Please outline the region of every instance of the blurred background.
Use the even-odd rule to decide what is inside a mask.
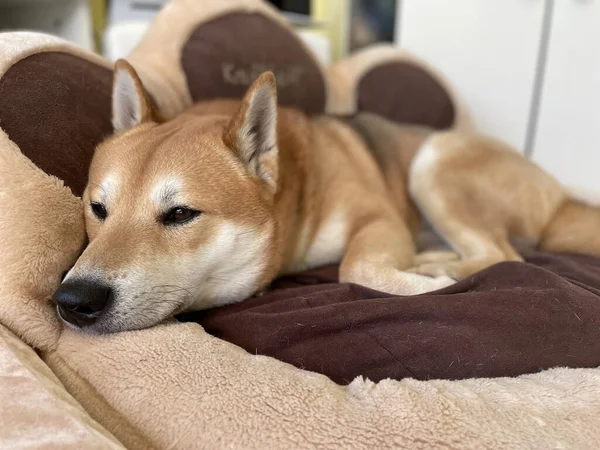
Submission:
[[[94,50],[114,59],[126,55],[137,42],[155,15],[169,0],[0,0],[0,31],[25,29],[41,31],[60,36],[89,50]],[[397,0],[265,0],[283,13],[289,21],[311,45],[325,63],[342,56],[348,52],[378,41],[393,42],[394,38]]]
[[[566,184],[600,189],[600,178],[596,173],[600,158],[600,2],[588,0],[270,0],[271,4],[282,12],[323,64],[327,64],[375,42],[387,42],[411,51],[437,68],[451,83],[467,105],[479,130],[503,140],[531,158]],[[0,30],[37,30],[58,35],[91,51],[96,51],[113,60],[128,54],[143,34],[154,16],[167,0],[0,0]]]

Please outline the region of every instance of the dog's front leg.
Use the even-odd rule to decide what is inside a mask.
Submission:
[[[453,279],[445,276],[433,277],[410,273],[404,271],[413,265],[415,254],[415,248],[411,234],[405,225],[401,220],[379,218],[369,222],[356,230],[350,237],[347,248],[340,269],[340,281],[358,284],[380,291],[396,295],[415,295],[439,289],[454,283]]]

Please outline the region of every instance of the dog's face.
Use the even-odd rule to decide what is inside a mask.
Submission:
[[[262,75],[249,90],[234,117],[183,114],[168,122],[158,123],[139,80],[132,68],[122,61],[117,64],[113,94],[113,121],[118,134],[101,144],[94,155],[84,199],[86,222],[90,243],[55,295],[60,316],[70,324],[95,332],[111,332],[151,326],[178,312],[204,308],[243,300],[264,286],[273,277],[270,254],[273,248],[274,230],[273,202],[277,183],[276,108],[274,77],[270,74]]]

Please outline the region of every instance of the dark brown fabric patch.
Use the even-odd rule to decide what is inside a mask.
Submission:
[[[449,95],[443,87],[423,69],[405,62],[390,62],[378,66],[370,70],[360,79],[357,90],[357,111],[375,113],[395,122],[427,126],[437,129],[446,129],[453,125],[455,118],[455,108]]]
[[[65,181],[75,195],[81,196],[87,180],[89,165],[96,145],[112,132],[111,119],[111,97],[112,71],[77,56],[61,52],[44,52],[27,57],[13,65],[0,80],[0,126],[19,147],[23,153],[45,172]]]
[[[241,98],[254,80],[263,72],[269,70],[274,71],[277,81],[279,105],[296,107],[309,114],[318,114],[324,112],[325,104],[325,83],[321,72],[313,57],[299,45],[298,38],[278,24],[263,15],[255,13],[232,13],[201,25],[193,32],[182,51],[181,62],[193,100],[198,101],[219,98]]]
[[[271,292],[239,304],[187,315],[182,319],[197,321],[210,333],[242,347],[252,354],[268,355],[301,368],[325,374],[337,383],[346,384],[359,374],[376,381],[389,377],[397,379],[412,377],[420,380],[483,377],[516,376],[558,366],[573,367],[600,367],[600,259],[589,256],[534,253],[527,263],[501,263],[436,293],[412,297],[394,297],[354,285],[338,284],[336,266],[279,279]]]

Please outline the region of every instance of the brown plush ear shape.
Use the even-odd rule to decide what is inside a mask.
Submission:
[[[272,72],[265,72],[256,79],[245,94],[240,108],[230,121],[223,135],[223,140],[227,146],[233,150],[251,173],[263,181],[271,189],[275,191],[277,185],[278,175],[277,117],[277,100],[275,76]]]
[[[120,59],[115,63],[112,94],[112,123],[115,131],[124,131],[146,122],[159,122],[159,115],[153,108],[150,98],[134,68],[126,60]]]

